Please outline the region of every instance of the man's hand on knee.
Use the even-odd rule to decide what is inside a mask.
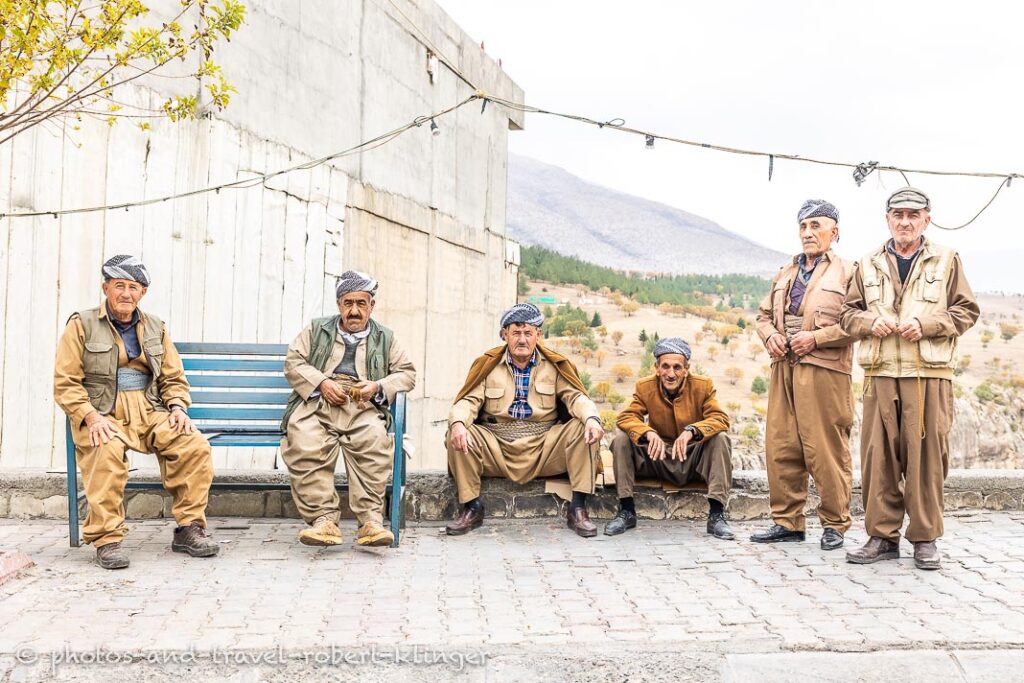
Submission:
[[[195,430],[194,425],[187,413],[181,407],[176,405],[171,408],[168,419],[170,424],[178,434],[192,434]]]
[[[600,441],[603,437],[605,432],[601,423],[598,419],[588,418],[585,423],[584,437],[587,444],[591,445]]]
[[[318,388],[324,398],[332,405],[339,406],[348,403],[348,396],[342,388],[340,384],[331,379],[324,379],[320,384]]]
[[[449,438],[451,445],[454,450],[468,454],[470,449],[476,446],[468,430],[463,423],[457,422],[452,425]]]
[[[114,438],[117,430],[115,426],[109,419],[95,411],[86,416],[85,423],[89,431],[90,442],[93,447],[108,443]]]
[[[655,461],[662,460],[665,456],[665,443],[655,431],[652,430],[646,433],[646,437],[648,442],[647,446],[648,454],[651,460]]]

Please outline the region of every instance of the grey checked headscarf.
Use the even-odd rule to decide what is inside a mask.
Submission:
[[[539,328],[544,324],[544,316],[540,310],[536,305],[529,303],[520,303],[511,307],[502,315],[500,325],[501,329],[505,329],[510,325],[515,323],[532,325]]]
[[[690,346],[686,341],[679,337],[662,338],[658,341],[653,350],[653,355],[657,358],[665,354],[678,354],[683,355],[689,362],[692,352]]]
[[[343,273],[338,280],[336,287],[336,297],[339,298],[346,293],[364,291],[374,297],[379,285],[378,281],[369,274],[357,271],[350,270]]]
[[[131,280],[139,283],[144,287],[148,287],[151,281],[148,271],[139,259],[130,255],[115,255],[106,261],[102,267],[102,273],[104,280],[119,279]]]
[[[828,201],[820,199],[809,199],[803,204],[798,213],[798,223],[806,219],[816,217],[828,217],[839,223],[839,213],[837,208]]]

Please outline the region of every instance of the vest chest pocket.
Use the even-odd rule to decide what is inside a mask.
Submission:
[[[926,271],[921,280],[921,284],[920,288],[922,300],[932,303],[936,303],[940,301],[943,287],[942,275],[934,271]]]
[[[83,357],[83,370],[86,377],[95,376],[99,379],[105,379],[114,373],[116,369],[116,355],[113,344],[102,342],[86,342]]]
[[[873,305],[882,303],[882,286],[880,282],[869,283],[865,282],[864,287],[864,302],[869,309]]]
[[[485,411],[495,415],[499,414],[501,410],[501,403],[505,393],[504,387],[499,385],[485,385],[484,393],[485,399]]]
[[[538,396],[538,407],[545,410],[555,409],[555,386],[554,382],[542,381],[537,381],[534,386],[536,392]]]
[[[791,286],[791,281],[787,279],[787,280],[777,283],[772,292],[772,303],[773,311],[784,311],[786,307],[786,298]]]
[[[155,340],[151,340],[147,339],[144,343],[144,351],[150,362],[150,366],[153,371],[154,377],[159,376],[165,351],[163,345],[159,339]]]

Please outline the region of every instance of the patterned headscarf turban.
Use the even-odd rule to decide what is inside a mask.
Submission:
[[[370,275],[362,272],[349,270],[343,273],[338,280],[336,287],[336,297],[339,298],[347,293],[363,291],[369,293],[371,297],[375,296],[379,284],[377,280]]]
[[[682,355],[689,361],[692,353],[689,344],[681,338],[677,337],[659,339],[653,350],[653,355],[657,358],[665,354],[678,354]]]
[[[102,267],[102,274],[105,280],[118,279],[132,280],[139,283],[144,287],[148,287],[151,281],[148,271],[139,259],[130,255],[115,255],[105,262]]]
[[[536,305],[529,303],[520,303],[513,306],[502,315],[500,325],[501,329],[505,329],[510,325],[515,323],[532,325],[539,328],[544,324],[544,317],[541,311]]]
[[[816,217],[828,217],[839,223],[839,213],[837,208],[831,203],[821,199],[809,199],[803,204],[798,213],[798,223],[806,219]]]

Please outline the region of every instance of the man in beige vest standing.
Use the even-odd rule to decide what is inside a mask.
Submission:
[[[129,558],[121,543],[127,530],[123,503],[128,474],[127,449],[157,455],[163,485],[173,498],[172,511],[178,525],[173,535],[172,550],[203,558],[218,554],[219,546],[206,533],[205,513],[213,472],[209,442],[195,429],[185,409],[190,405],[189,385],[181,361],[162,320],[137,308],[151,281],[145,266],[134,256],[117,255],[102,265],[104,305],[72,314],[58,345],[54,374],[54,394],[56,402],[70,418],[72,434],[89,509],[83,530],[84,541],[95,546],[98,565],[109,570],[128,567]]]
[[[922,569],[939,569],[941,559],[935,542],[943,533],[943,487],[948,468],[948,435],[953,419],[952,378],[957,361],[957,338],[977,322],[980,312],[956,251],[927,241],[923,234],[930,223],[930,199],[920,190],[908,187],[894,192],[887,201],[887,220],[892,239],[859,261],[841,314],[844,331],[861,340],[857,360],[866,371],[861,442],[862,480],[866,532],[871,536],[865,546],[846,555],[849,562],[863,564],[899,557],[899,541],[905,513],[910,519],[905,538],[914,544],[915,565]]]
[[[835,206],[823,200],[807,200],[798,212],[799,233],[803,251],[780,269],[758,311],[757,330],[772,360],[772,373],[769,388],[765,444],[770,503],[774,524],[767,530],[753,534],[750,541],[765,543],[805,540],[804,510],[808,489],[808,473],[814,480],[820,499],[818,514],[823,530],[819,545],[824,551],[842,547],[845,533],[851,524],[850,505],[853,472],[848,442],[854,417],[851,378],[853,340],[839,326],[839,316],[854,266],[832,252],[832,244],[839,239],[839,213]]]
[[[415,368],[391,330],[371,319],[378,283],[371,275],[356,271],[346,271],[335,286],[339,314],[314,320],[290,344],[284,364],[284,375],[294,389],[282,421],[282,457],[289,471],[293,498],[300,515],[310,526],[299,533],[299,542],[313,546],[340,545],[340,500],[335,487],[335,469],[340,450],[343,454],[349,487],[349,506],[360,524],[355,543],[364,546],[390,546],[394,540],[392,532],[383,526],[384,493],[393,462],[394,437],[388,433],[391,416],[388,408],[400,391],[410,391],[415,383]]]

